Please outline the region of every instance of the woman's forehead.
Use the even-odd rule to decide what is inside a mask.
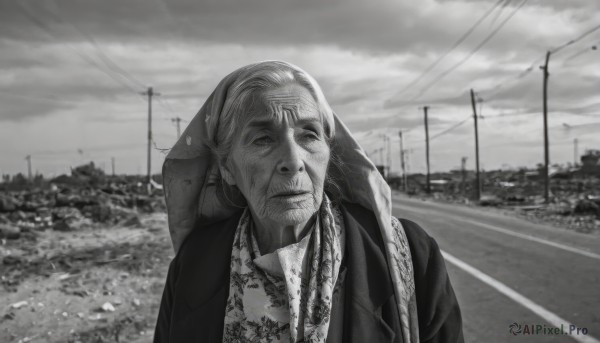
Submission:
[[[295,83],[293,83],[280,87],[264,90],[258,95],[264,104],[270,104],[270,103],[293,106],[294,105],[301,105],[308,106],[316,104],[311,93],[304,87]]]
[[[257,96],[259,101],[255,101],[245,126],[249,126],[253,127],[267,125],[267,126],[280,124],[283,120],[294,123],[301,122],[313,121],[321,123],[322,121],[318,107],[311,93],[305,88],[295,84],[264,91]]]

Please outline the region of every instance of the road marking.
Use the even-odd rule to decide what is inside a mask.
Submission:
[[[447,261],[466,272],[488,285],[492,287],[512,300],[530,310],[542,318],[555,327],[561,328],[561,324],[568,328],[572,324],[529,299],[497,280],[442,250],[442,255]],[[569,335],[570,338],[582,343],[600,343],[600,341],[593,337],[588,335]]]
[[[600,255],[592,252],[587,251],[577,248],[554,242],[544,239],[525,234],[520,233],[509,230],[493,225],[482,223],[475,221],[467,219],[463,219],[463,221],[491,230],[528,240],[554,247],[560,249],[578,254],[584,256],[600,260]]]
[[[451,217],[462,222],[467,222],[482,228],[502,233],[527,240],[550,246],[567,251],[578,254],[583,256],[600,260],[600,255],[592,252],[569,246],[533,236],[516,232],[493,225],[488,224],[446,213],[444,213],[441,217]],[[430,214],[419,208],[408,205],[403,205],[403,207],[409,207],[413,211],[425,214]],[[394,206],[395,209],[402,210],[404,208]]]

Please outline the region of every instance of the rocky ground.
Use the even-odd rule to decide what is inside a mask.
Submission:
[[[161,194],[146,195],[144,188],[131,182],[106,182],[101,185],[84,184],[51,186],[39,189],[15,191],[9,190],[0,191],[0,343],[48,342],[147,342],[151,341],[168,266],[173,254],[167,227],[164,200]],[[430,200],[448,202],[460,202],[468,206],[477,207],[479,211],[499,211],[523,217],[531,221],[585,233],[600,234],[600,200],[595,198],[581,199],[570,202],[556,202],[548,206],[505,206],[491,200],[483,207],[463,199],[435,194]]]
[[[166,223],[166,213],[141,214],[139,224],[132,226],[96,223],[74,231],[36,230],[21,232],[19,239],[2,239],[0,247],[1,272],[0,305],[0,342],[146,342],[151,341],[160,299],[169,262],[173,255]]]

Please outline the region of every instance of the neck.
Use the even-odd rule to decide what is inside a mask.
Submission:
[[[306,236],[312,227],[317,217],[316,213],[306,221],[296,224],[283,226],[280,224],[254,218],[258,218],[257,216],[253,215],[253,221],[259,250],[262,255],[271,253],[285,246],[299,242]]]

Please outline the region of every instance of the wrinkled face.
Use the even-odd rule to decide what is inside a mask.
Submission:
[[[221,167],[222,176],[230,184],[235,184],[245,197],[255,219],[281,225],[292,225],[306,222],[319,208],[322,201],[324,183],[330,156],[330,149],[326,139],[317,105],[308,90],[301,86],[293,84],[264,92],[249,110],[251,117],[241,129],[233,144],[225,169]]]

